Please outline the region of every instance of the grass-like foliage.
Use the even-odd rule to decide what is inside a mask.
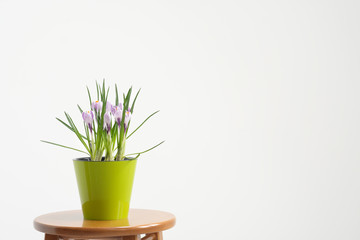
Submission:
[[[131,102],[132,86],[127,92],[122,94],[122,102],[121,104],[117,85],[115,85],[115,105],[108,101],[108,96],[110,88],[105,86],[105,81],[101,84],[96,83],[97,100],[93,101],[88,87],[87,90],[91,110],[85,112],[78,104],[78,108],[84,120],[83,124],[84,132],[82,134],[73,121],[69,114],[65,112],[66,121],[56,118],[56,119],[75,134],[84,147],[84,150],[74,148],[52,142],[41,140],[43,142],[84,153],[88,155],[92,161],[119,161],[133,159],[137,159],[140,155],[157,147],[164,142],[164,141],[144,151],[125,155],[126,140],[130,138],[141,126],[159,111],[152,113],[134,130],[129,133],[129,128],[136,100],[140,92],[139,89]]]

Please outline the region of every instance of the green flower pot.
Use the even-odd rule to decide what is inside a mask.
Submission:
[[[121,161],[92,161],[88,158],[80,158],[73,161],[78,185],[84,219],[93,220],[115,220],[127,218],[130,204],[131,195],[137,160],[137,159]]]

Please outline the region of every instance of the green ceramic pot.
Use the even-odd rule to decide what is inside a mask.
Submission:
[[[92,161],[88,158],[81,158],[73,160],[80,197],[82,205],[82,209],[84,218],[90,220],[114,220],[127,218],[130,204],[131,195],[137,160],[137,159],[121,161]]]

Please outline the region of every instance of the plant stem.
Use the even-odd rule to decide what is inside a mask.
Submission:
[[[125,151],[125,147],[126,139],[127,138],[123,137],[120,143],[120,148],[118,150],[117,159],[115,160],[120,161],[124,160]]]
[[[109,132],[107,135],[106,151],[106,154],[105,161],[112,161],[114,160],[112,155],[112,151],[111,136]]]
[[[95,157],[94,154],[95,153],[94,140],[93,131],[91,131],[91,139],[90,148],[91,156],[91,160],[95,160],[94,157]]]

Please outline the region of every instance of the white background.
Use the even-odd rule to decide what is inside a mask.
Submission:
[[[110,87],[117,83],[123,92],[132,85],[135,89],[142,88],[133,118],[133,127],[154,111],[160,109],[160,113],[144,126],[128,143],[128,153],[149,147],[164,139],[167,143],[142,157],[138,164],[132,199],[132,207],[164,210],[175,213],[178,225],[164,233],[165,239],[267,239],[271,240],[360,239],[360,233],[360,147],[360,109],[359,105],[360,75],[360,1],[232,1],[228,0],[136,1],[76,1],[10,1],[0,0],[0,26],[1,132],[0,203],[1,239],[43,239],[42,234],[33,229],[32,221],[36,216],[49,212],[80,208],[72,161],[82,154],[41,143],[42,139],[80,147],[75,136],[56,121],[55,117],[63,117],[64,109],[70,113],[78,124],[82,124],[76,103],[88,108],[86,85],[95,90],[95,80],[106,79]]]

